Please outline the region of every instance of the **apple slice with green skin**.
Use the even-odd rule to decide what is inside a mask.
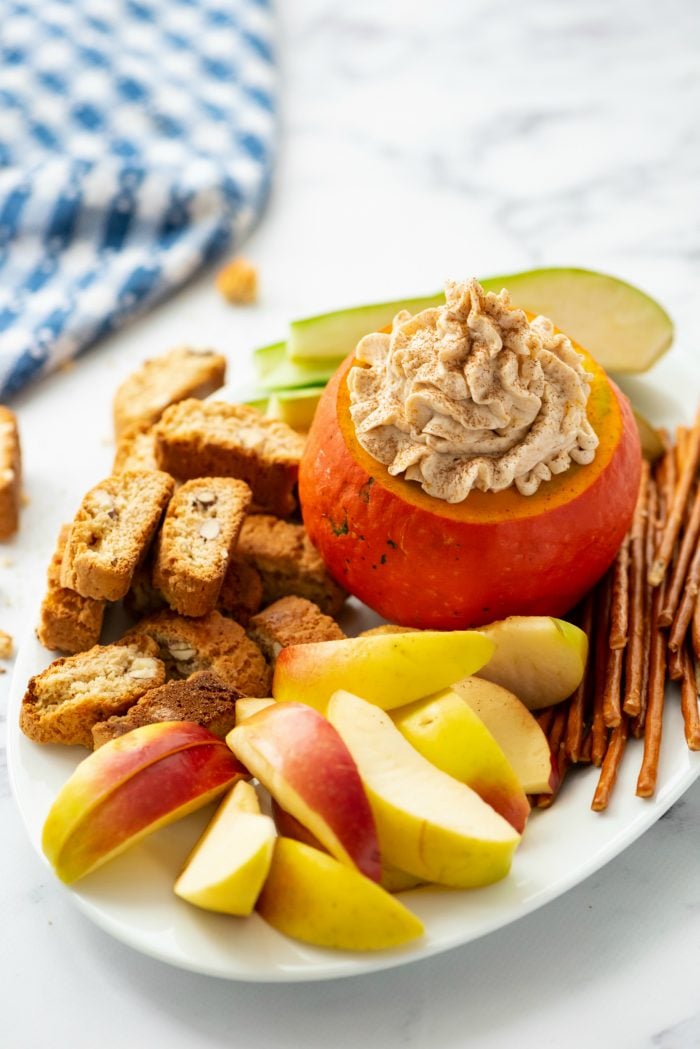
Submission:
[[[236,700],[235,709],[235,721],[236,725],[269,706],[273,705],[275,701],[271,698],[245,697],[241,697]]]
[[[299,701],[324,712],[331,694],[339,689],[346,689],[387,710],[404,705],[449,685],[454,681],[474,673],[486,664],[493,652],[493,642],[481,633],[473,631],[422,631],[410,633],[376,635],[289,646],[279,653],[273,677],[272,694],[278,702]]]
[[[248,915],[252,912],[270,868],[276,835],[275,826],[271,818],[261,813],[255,789],[247,782],[239,781],[225,797],[196,845],[174,886],[175,895],[201,908],[215,912],[241,916]]]
[[[500,747],[483,722],[465,701],[454,691],[447,690],[391,712],[393,722],[412,746],[429,761],[444,772],[468,786],[511,824],[518,833],[522,834],[530,812],[530,805],[519,780]]]
[[[481,632],[494,642],[494,652],[487,664],[477,671],[479,677],[500,685],[514,693],[531,711],[555,704],[570,696],[578,686],[584,674],[588,650],[587,634],[575,626],[557,618],[542,616],[513,616],[480,628]]]
[[[559,775],[546,736],[532,714],[514,694],[501,686],[478,677],[465,678],[453,686],[451,691],[461,697],[479,717],[500,746],[527,794],[550,793],[558,787]]]
[[[153,831],[188,814],[219,795],[238,780],[250,776],[222,741],[200,726],[190,722],[163,722],[140,727],[104,745],[81,762],[59,793],[43,825],[42,849],[61,880],[70,883],[85,875]]]
[[[499,292],[503,287],[508,290],[514,305],[547,317],[560,329],[586,349],[607,370],[622,373],[636,373],[648,370],[672,345],[674,331],[672,319],[659,304],[638,288],[607,274],[582,269],[561,267],[541,269],[489,278],[480,282],[487,291]]]
[[[263,919],[283,934],[316,946],[359,951],[380,950],[402,945],[423,935],[424,930],[420,920],[402,904],[378,885],[355,870],[340,863],[334,858],[301,842],[282,837],[276,842],[270,871],[258,901],[256,909]]]
[[[278,390],[271,392],[265,413],[266,417],[281,420],[293,429],[304,432],[309,430],[324,387],[323,385],[316,385],[298,389],[292,389]]]
[[[243,721],[228,734],[225,740],[237,757],[266,788],[277,802],[297,819],[340,861],[355,867],[372,880],[378,881],[381,874],[377,833],[372,812],[356,765],[347,747],[333,726],[315,709],[298,703],[280,704],[275,703]]]
[[[461,888],[482,886],[498,880],[507,874],[520,837],[513,827],[468,787],[437,768],[416,751],[396,728],[388,714],[372,704],[346,691],[337,691],[329,702],[328,717],[348,746],[359,768],[376,821],[382,858],[386,863],[425,881]]]

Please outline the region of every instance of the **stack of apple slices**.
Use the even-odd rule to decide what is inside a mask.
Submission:
[[[466,889],[486,885],[506,876],[530,813],[527,794],[554,789],[552,762],[546,738],[525,705],[497,681],[471,675],[508,678],[517,666],[531,706],[548,704],[574,690],[585,661],[585,635],[552,619],[507,621],[482,631],[394,633],[290,647],[279,655],[270,699],[239,699],[236,725],[224,742],[190,722],[168,722],[142,727],[105,745],[80,764],[55,801],[44,826],[43,849],[61,879],[72,883],[151,831],[228,792],[174,884],[177,895],[201,908],[242,917],[256,911],[280,932],[316,945],[351,950],[375,950],[398,946],[423,934],[421,921],[391,893],[426,883]],[[271,800],[274,819],[262,812],[252,777]],[[525,642],[539,631],[538,658]]]

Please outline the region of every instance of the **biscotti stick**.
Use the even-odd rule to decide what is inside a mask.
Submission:
[[[219,389],[225,381],[226,358],[212,351],[181,347],[172,350],[162,356],[145,361],[143,365],[120,385],[114,399],[114,424],[116,437],[134,427],[141,427],[155,423],[167,407],[187,398],[203,398]]]
[[[268,660],[273,664],[282,649],[291,645],[343,639],[346,636],[335,621],[329,616],[324,615],[317,605],[301,597],[287,596],[275,602],[251,618],[248,628],[248,634],[261,649]]]
[[[9,538],[16,532],[19,524],[19,512],[21,497],[21,458],[19,438],[16,417],[10,409],[0,405],[0,540]]]
[[[157,460],[159,467],[180,480],[215,476],[232,477],[245,481],[252,490],[254,503],[257,509],[282,516],[290,515],[297,507],[296,491],[299,464],[305,443],[303,438],[283,422],[266,418],[250,406],[214,401],[185,400],[167,409],[155,428]]]
[[[105,603],[100,600],[83,597],[76,592],[61,586],[61,568],[66,544],[70,530],[70,525],[64,525],[61,529],[55,550],[47,571],[47,590],[42,602],[37,633],[38,639],[46,648],[72,654],[87,650],[99,642],[104,614]]]
[[[112,601],[122,598],[128,591],[136,568],[146,552],[174,489],[174,481],[169,475],[159,471],[134,471],[111,475],[87,493],[72,525],[66,546],[61,571],[61,585],[78,592],[81,596]]]
[[[202,616],[215,608],[225,576],[231,553],[237,541],[245,515],[251,501],[251,491],[244,482],[229,478],[210,477],[189,481],[182,485],[171,500],[159,535],[152,582],[163,594],[171,608],[186,616]]]

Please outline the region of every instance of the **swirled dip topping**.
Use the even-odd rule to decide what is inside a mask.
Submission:
[[[419,483],[427,494],[454,504],[465,499],[473,488],[494,493],[515,485],[522,495],[531,495],[554,474],[564,473],[572,463],[589,464],[593,459],[599,441],[586,416],[590,378],[567,336],[555,332],[552,322],[540,316],[530,323],[522,310],[512,308],[507,291],[487,294],[475,279],[465,283],[447,282],[445,305],[412,316],[404,310],[395,317],[391,333],[373,333],[360,340],[355,356],[368,367],[353,367],[348,374],[352,417],[358,442],[371,456],[388,467],[388,472]]]

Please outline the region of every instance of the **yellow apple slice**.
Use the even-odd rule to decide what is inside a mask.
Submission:
[[[480,718],[498,743],[516,774],[526,794],[551,793],[558,785],[558,774],[547,739],[538,722],[517,696],[503,687],[478,677],[464,678],[453,686],[452,691],[460,696]]]
[[[391,712],[393,722],[412,746],[436,767],[468,786],[522,834],[530,812],[530,805],[518,777],[491,733],[470,706],[454,691],[447,690]]]
[[[376,882],[380,877],[379,849],[373,815],[356,765],[347,747],[336,730],[317,710],[299,703],[273,704],[238,724],[226,737],[226,742],[236,755],[267,789],[276,801],[299,821],[340,861],[354,866]]]
[[[59,877],[67,883],[77,880],[156,829],[193,811],[219,795],[238,780],[250,776],[222,741],[194,722],[171,721],[142,726],[105,744],[81,762],[58,794],[43,826],[42,849]]]
[[[295,840],[282,837],[276,840],[270,871],[257,903],[257,911],[270,925],[286,935],[317,946],[359,951],[378,950],[399,946],[421,936],[424,930],[420,920],[402,904],[378,885],[355,870],[340,863],[331,856]]]
[[[175,894],[200,908],[221,913],[243,916],[251,914],[269,870],[276,836],[275,826],[271,818],[261,813],[255,789],[248,782],[240,781],[226,796],[191,853],[174,887]]]
[[[479,629],[494,642],[494,652],[486,665],[476,672],[479,676],[502,686],[513,692],[530,710],[539,709],[561,701],[573,693],[582,679],[588,653],[588,637],[578,627],[559,619],[543,616],[512,616]]]
[[[415,750],[400,733],[385,711],[348,692],[338,690],[329,702],[328,717],[346,743],[358,766],[375,818],[383,862],[423,880],[462,888],[486,885],[507,875],[520,836],[509,823],[467,786],[438,769]]]
[[[302,702],[324,712],[331,694],[339,689],[347,689],[386,710],[400,706],[443,688],[483,667],[492,654],[493,644],[480,633],[471,631],[423,631],[416,632],[367,636],[290,646],[280,651],[275,668],[272,690],[275,700]]]
[[[240,697],[236,700],[235,709],[235,724],[237,725],[247,718],[252,716],[268,706],[272,705],[275,701],[270,698],[244,697]]]

